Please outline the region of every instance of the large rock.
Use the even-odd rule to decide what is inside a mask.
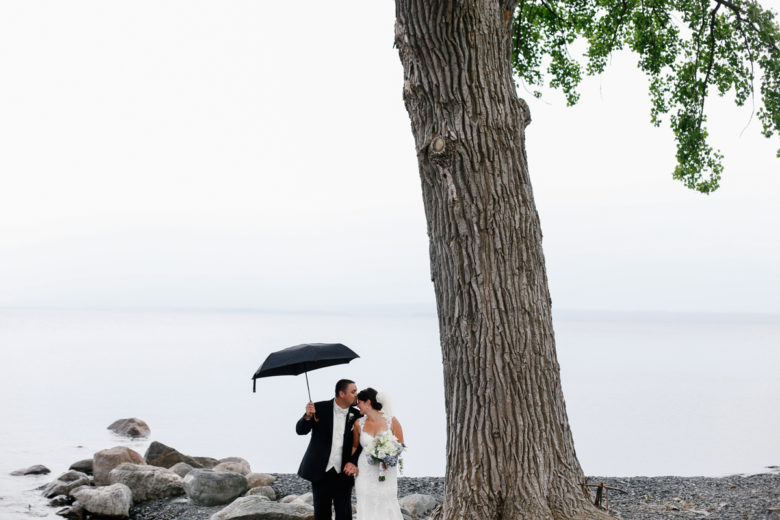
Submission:
[[[251,468],[249,462],[244,459],[237,457],[227,457],[229,458],[220,459],[218,464],[213,467],[214,471],[230,471],[244,475],[251,473]]]
[[[284,503],[300,503],[304,504],[313,505],[313,495],[310,491],[302,495],[297,495],[293,494],[285,496],[278,501]]]
[[[120,419],[114,422],[106,428],[118,434],[134,438],[141,437],[148,437],[150,434],[150,428],[143,420],[135,418],[129,418],[125,419]]]
[[[51,471],[46,467],[42,465],[35,465],[27,468],[16,470],[10,473],[13,476],[36,475],[43,474],[47,474]]]
[[[68,469],[79,471],[86,474],[91,475],[93,474],[93,459],[84,459],[76,462],[71,465]]]
[[[58,495],[68,495],[73,488],[91,484],[89,476],[83,473],[71,470],[65,473],[64,473],[43,488],[43,496],[46,498],[52,498]]]
[[[271,499],[266,496],[261,492],[257,492],[262,488],[253,488],[248,491],[247,492],[244,496],[256,496],[262,498],[266,500],[271,501]]]
[[[49,500],[48,505],[51,507],[60,507],[67,506],[71,505],[74,501],[72,497],[64,495],[58,495],[53,498]]]
[[[249,489],[246,495],[249,496],[266,496],[269,500],[274,501],[276,500],[276,494],[272,487],[268,486],[260,486]]]
[[[167,468],[169,468],[180,462],[188,464],[194,468],[212,468],[219,463],[216,459],[205,457],[191,457],[183,454],[172,448],[154,440],[148,448],[145,454],[146,462],[151,465]]]
[[[211,516],[209,520],[314,520],[314,510],[312,506],[299,503],[285,503],[271,502],[261,496],[246,496],[238,499],[225,508]]]
[[[166,469],[154,466],[123,463],[112,470],[109,475],[110,484],[120,483],[126,485],[132,492],[132,498],[135,503],[183,495],[184,493],[183,481],[180,476]]]
[[[261,473],[249,473],[246,477],[250,488],[262,486],[269,486],[276,481],[276,477],[272,475]]]
[[[219,463],[232,462],[245,464],[249,467],[249,463],[246,459],[239,457],[226,457],[218,460]]]
[[[173,472],[183,478],[187,474],[195,468],[188,464],[183,462],[180,462],[167,469]]]
[[[418,518],[422,518],[428,516],[431,511],[438,505],[436,498],[430,495],[422,494],[413,494],[404,497],[399,500],[401,507],[407,509],[412,516]]]
[[[229,503],[246,492],[248,488],[247,480],[243,475],[231,472],[221,472],[204,469],[194,469],[184,479],[184,488],[187,495],[195,504],[206,506],[220,505]]]
[[[93,461],[94,483],[98,486],[106,485],[110,484],[109,478],[109,474],[111,470],[123,463],[144,464],[144,459],[140,454],[129,448],[118,446],[116,447],[99,451],[94,454]]]
[[[61,516],[70,520],[83,520],[87,514],[84,508],[77,501],[70,506],[64,508],[57,511],[55,515]]]
[[[202,468],[207,469],[213,469],[219,462],[218,460],[210,457],[194,456],[190,457],[197,462]]]
[[[98,488],[85,486],[73,490],[72,494],[81,506],[90,513],[97,515],[128,518],[129,516],[129,511],[132,504],[132,492],[126,485],[119,483]]]

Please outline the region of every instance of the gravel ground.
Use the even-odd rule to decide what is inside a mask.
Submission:
[[[603,482],[607,485],[625,490],[626,494],[614,491],[609,493],[609,511],[615,518],[629,520],[686,519],[703,518],[729,520],[780,520],[780,471],[771,473],[745,476],[738,475],[720,478],[689,477],[633,477],[629,478],[589,477],[589,483]],[[185,497],[144,503],[133,507],[131,513],[131,520],[206,520],[222,507],[199,507],[190,504]],[[399,498],[414,493],[430,494],[440,499],[444,490],[444,479],[439,477],[400,477],[399,482]],[[277,481],[272,485],[278,498],[291,494],[302,494],[310,491],[309,483],[292,474],[275,474]]]
[[[607,485],[625,490],[628,493],[610,492],[610,512],[618,518],[644,520],[705,518],[731,520],[750,518],[764,520],[780,520],[780,473],[774,473],[745,476],[738,475],[720,478],[645,477],[617,478],[591,477],[591,484],[604,481]]]

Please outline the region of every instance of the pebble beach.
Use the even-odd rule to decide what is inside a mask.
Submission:
[[[718,478],[700,477],[589,477],[589,482],[594,483],[604,482],[608,486],[626,490],[626,494],[614,491],[609,494],[609,514],[618,519],[650,520],[665,519],[692,519],[701,518],[731,520],[757,519],[764,520],[780,520],[780,468],[767,468],[767,473],[751,475],[735,475]],[[222,507],[201,507],[190,504],[185,498],[175,498],[144,503],[132,508],[130,518],[134,520],[207,520]],[[399,497],[415,494],[429,494],[440,500],[444,491],[444,477],[419,477],[413,478],[399,477]],[[276,480],[272,486],[278,498],[290,495],[301,495],[310,491],[309,483],[293,474],[274,474]]]

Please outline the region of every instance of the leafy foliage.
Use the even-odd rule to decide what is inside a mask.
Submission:
[[[611,53],[626,48],[639,54],[639,68],[650,78],[651,122],[658,127],[667,114],[677,142],[677,163],[673,176],[690,188],[706,193],[717,190],[723,169],[722,155],[707,143],[705,100],[714,91],[721,96],[733,91],[736,104],[742,107],[749,99],[755,104],[754,87],[760,82],[760,96],[758,114],[764,136],[780,135],[780,31],[773,15],[753,0],[520,0],[516,13],[513,40],[513,66],[520,79],[532,86],[544,86],[546,73],[550,76],[549,86],[562,90],[570,106],[579,99],[577,88],[583,76],[603,73]],[[586,41],[587,49],[579,60],[569,55],[569,46],[580,39]]]

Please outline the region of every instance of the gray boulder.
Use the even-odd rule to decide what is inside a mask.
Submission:
[[[180,462],[167,469],[173,472],[183,478],[188,473],[194,469],[192,466],[184,462]]]
[[[182,454],[173,448],[156,441],[153,441],[148,448],[144,456],[147,464],[167,468],[169,468],[180,462],[188,464],[194,468],[212,468],[219,463],[216,459],[205,457],[193,457]]]
[[[13,476],[38,475],[41,474],[46,474],[51,473],[49,469],[42,465],[35,465],[27,468],[16,470],[10,473]]]
[[[148,437],[150,434],[150,428],[144,421],[136,418],[128,418],[124,419],[120,419],[114,422],[106,428],[115,433],[133,438],[142,437]]]
[[[70,520],[82,520],[86,517],[87,513],[85,509],[77,501],[70,506],[64,508],[57,511],[56,514]]]
[[[272,502],[261,496],[246,496],[238,499],[225,508],[211,516],[209,520],[314,520],[314,510],[312,506],[299,503],[286,503]]]
[[[118,446],[108,449],[99,451],[94,454],[93,461],[93,468],[95,485],[100,486],[110,484],[109,478],[109,474],[111,470],[123,463],[144,464],[144,459],[140,454],[127,447]]]
[[[64,495],[59,495],[49,500],[48,505],[51,507],[61,507],[70,505],[73,503],[73,499],[71,497]]]
[[[304,504],[313,505],[313,495],[310,491],[302,495],[297,495],[293,494],[285,496],[278,501],[281,503],[287,503]]]
[[[112,470],[109,475],[110,484],[120,483],[127,486],[132,491],[132,498],[135,503],[183,495],[184,493],[183,481],[180,476],[166,469],[154,466],[123,463]]]
[[[88,475],[93,475],[93,459],[84,459],[76,462],[71,465],[68,469],[79,471]]]
[[[260,492],[256,492],[257,488],[253,488],[248,491],[247,492],[244,496],[254,496],[265,499],[266,500],[270,501],[272,500]]]
[[[276,477],[268,474],[260,473],[250,473],[246,475],[246,477],[250,488],[261,486],[269,486],[276,481]]]
[[[242,474],[246,476],[251,473],[251,469],[249,463],[243,460],[241,461],[232,461],[222,460],[215,466],[213,468],[214,471],[229,471]]]
[[[245,464],[249,467],[249,463],[246,459],[239,457],[226,457],[218,460],[219,463],[232,462],[240,463]]]
[[[237,462],[221,462],[212,468],[215,471],[231,471],[234,473],[239,473],[245,476],[250,474],[252,470],[249,469],[249,467]]]
[[[249,489],[245,496],[266,496],[269,500],[274,501],[276,500],[276,494],[272,487],[268,486],[260,486]]]
[[[42,491],[45,498],[52,498],[58,495],[68,495],[73,488],[91,484],[89,476],[83,473],[71,470],[70,470],[45,486]]]
[[[190,457],[203,468],[206,469],[213,469],[219,462],[218,460],[210,457],[192,456],[194,457]]]
[[[410,513],[413,517],[420,518],[428,516],[433,509],[438,505],[436,498],[430,495],[422,494],[413,494],[404,497],[399,500],[399,504]]]
[[[246,492],[248,488],[247,480],[243,475],[232,472],[225,472],[202,469],[195,469],[186,475],[183,481],[186,494],[195,504],[206,506],[220,505],[229,503]]]
[[[125,484],[118,483],[113,485],[97,488],[85,486],[73,490],[72,494],[83,508],[90,513],[97,515],[102,515],[114,517],[121,517],[125,518],[129,517],[129,511],[132,504],[132,492]]]

